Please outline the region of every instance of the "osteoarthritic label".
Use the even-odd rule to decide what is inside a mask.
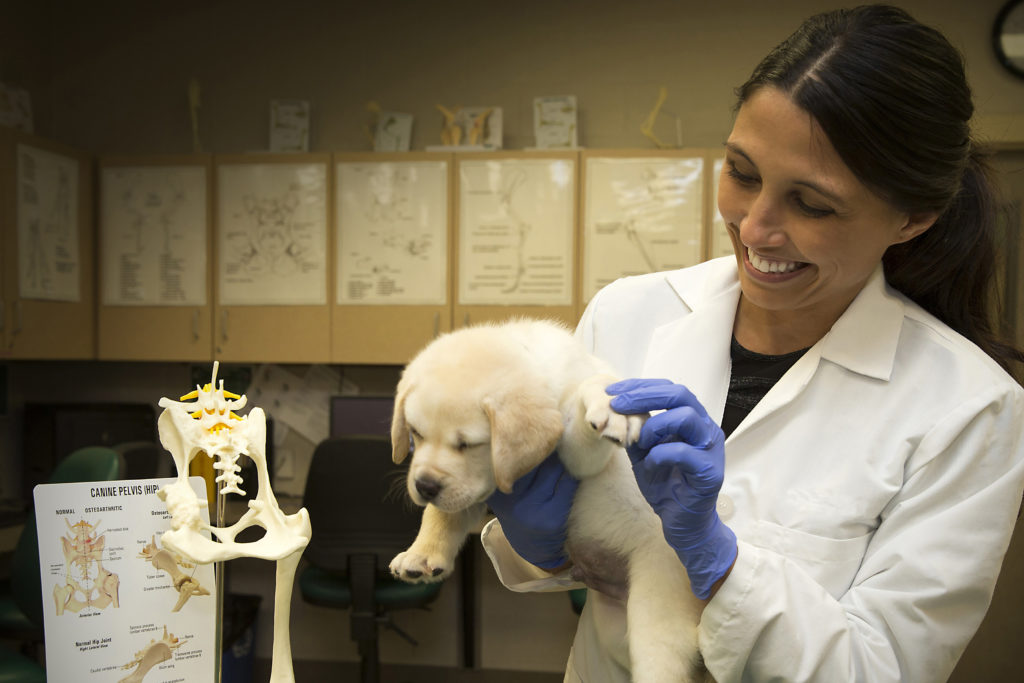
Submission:
[[[158,539],[170,526],[170,518],[156,492],[171,479],[39,485],[34,492],[44,606],[47,670],[49,680],[81,680],[87,671],[89,680],[117,683],[213,682],[215,674],[216,603],[212,595],[214,582],[213,565],[200,565],[159,546]],[[194,490],[205,496],[205,483],[195,476],[188,482]],[[208,520],[205,508],[200,515]]]

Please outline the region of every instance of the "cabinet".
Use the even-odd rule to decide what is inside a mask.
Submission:
[[[329,154],[253,154],[214,157],[214,270],[213,347],[215,360],[234,362],[331,363],[331,329],[328,293],[334,280],[329,267],[331,248],[331,167]]]
[[[331,358],[335,363],[382,364],[405,363],[433,338],[451,329],[451,282],[450,263],[453,154],[413,152],[407,153],[338,154],[334,156],[335,248]]]
[[[99,198],[98,359],[108,360],[209,361],[213,359],[211,276],[211,158],[207,155],[142,158],[101,158],[98,172]]]
[[[2,307],[0,339],[0,359],[92,359],[96,352],[95,327],[93,189],[93,177],[90,157],[81,151],[16,130],[0,127],[0,209],[2,273],[0,277]]]

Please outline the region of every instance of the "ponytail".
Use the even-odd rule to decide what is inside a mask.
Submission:
[[[1013,364],[1024,362],[1024,352],[1000,339],[999,318],[1001,303],[996,284],[996,226],[999,205],[988,153],[974,145],[971,150],[959,191],[932,227],[911,241],[890,247],[882,259],[887,280],[890,284],[978,346],[1020,381],[1019,368]]]

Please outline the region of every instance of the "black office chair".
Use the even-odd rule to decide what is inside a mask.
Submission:
[[[303,599],[312,604],[340,609],[350,608],[351,638],[357,642],[361,660],[361,681],[371,683],[379,681],[378,625],[390,628],[414,645],[416,641],[394,624],[389,613],[401,609],[424,608],[436,599],[442,584],[408,584],[392,578],[387,568],[391,558],[411,545],[419,528],[421,513],[408,499],[404,486],[404,470],[392,463],[390,442],[384,436],[329,438],[318,445],[314,452],[308,476],[303,503],[310,515],[313,533],[303,557],[308,566],[301,570],[298,582]]]
[[[13,554],[11,565],[10,591],[0,595],[0,637],[22,641],[32,650],[31,655],[38,658],[37,647],[43,640],[43,602],[35,514],[31,513],[28,517]],[[61,483],[117,480],[123,477],[124,460],[116,451],[102,446],[78,448],[58,463],[48,483]],[[11,671],[17,671],[19,676],[26,676],[25,663],[4,653],[5,657],[0,658],[0,681],[7,680],[3,677]],[[12,680],[28,681],[28,678],[16,678]]]

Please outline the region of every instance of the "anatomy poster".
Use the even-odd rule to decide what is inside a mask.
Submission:
[[[225,164],[218,167],[218,284],[219,302],[223,305],[322,305],[327,303],[326,251],[327,239],[327,168],[325,163],[283,163],[279,164]]]
[[[342,162],[337,165],[337,303],[342,304],[387,304],[444,305],[447,301],[448,162],[440,161],[379,162]]]
[[[80,297],[78,163],[76,159],[26,145],[19,145],[17,153],[17,189],[19,292],[20,298],[66,301],[79,301]]]
[[[593,157],[587,159],[584,231],[584,297],[587,301],[602,287],[620,277],[690,266],[700,262],[702,255],[704,184],[704,162],[702,157],[686,158],[662,157],[635,158]]]
[[[161,545],[160,535],[170,527],[170,516],[156,492],[174,478],[38,485],[34,495],[43,597],[47,673],[49,680],[118,683],[214,682],[216,663],[216,596],[213,565],[196,565]],[[206,496],[205,483],[195,476],[189,481],[197,495]],[[201,510],[202,521],[209,522],[206,508]]]
[[[574,211],[576,174],[574,160],[542,159],[463,160],[460,165],[459,210],[460,223],[459,270],[459,304],[483,305],[570,305],[572,300]]]
[[[207,180],[205,167],[198,166],[105,167],[101,179],[100,213],[101,292],[104,305],[205,305],[207,288]]]

